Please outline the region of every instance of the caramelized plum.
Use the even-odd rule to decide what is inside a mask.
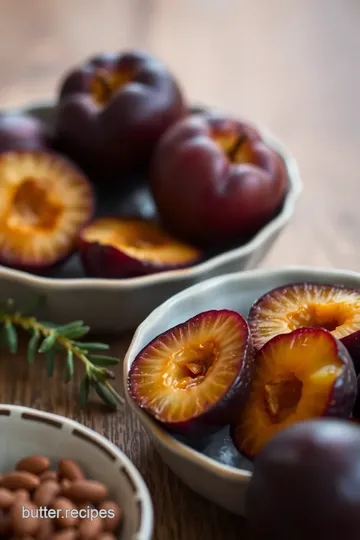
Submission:
[[[147,345],[136,357],[131,367],[128,377],[128,385],[129,393],[139,406],[168,428],[189,434],[198,433],[200,429],[214,429],[230,422],[233,414],[246,398],[251,381],[253,361],[250,345],[248,326],[246,322],[238,313],[227,310],[212,310],[199,314],[185,322],[174,327],[160,335]]]
[[[276,335],[286,333],[302,327],[324,328],[330,331],[334,337],[342,341],[352,356],[357,373],[360,373],[360,291],[339,286],[311,283],[300,283],[298,284],[290,284],[273,290],[263,296],[254,304],[249,314],[249,321],[254,347],[258,350],[268,341]]]
[[[190,266],[200,259],[200,251],[187,244],[180,242],[171,236],[159,226],[153,222],[137,219],[121,218],[100,218],[94,221],[84,228],[80,237],[80,254],[87,275],[95,277],[110,278],[121,278],[132,277]]]
[[[247,494],[247,512],[254,539],[259,540],[342,540],[358,540],[360,528],[360,474],[360,428],[348,422],[332,419],[318,419],[299,423],[287,428],[273,438],[256,459],[253,474]]]
[[[0,264],[34,272],[41,272],[69,256],[76,246],[78,234],[81,229],[92,216],[93,210],[93,194],[87,179],[74,165],[55,154],[43,151],[16,151],[0,154]]]
[[[233,442],[240,452],[250,457],[255,457],[275,434],[285,427],[300,421],[320,417],[349,417],[355,402],[357,391],[356,375],[351,358],[345,347],[324,329],[302,328],[286,334],[279,335],[267,342],[257,354],[255,360],[255,374],[249,398],[243,409],[239,411],[238,418],[231,430]]]

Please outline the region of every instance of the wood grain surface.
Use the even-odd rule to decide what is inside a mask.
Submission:
[[[359,52],[360,48],[360,2],[354,0],[162,0],[0,0],[0,106],[14,106],[34,100],[53,98],[59,77],[65,69],[94,52],[135,47],[141,47],[161,57],[183,82],[190,98],[223,107],[267,125],[297,157],[305,186],[304,192],[293,220],[262,265],[272,267],[290,264],[304,264],[360,270],[359,230],[360,226],[359,200],[360,94]],[[29,371],[20,353],[15,361],[2,354],[0,366],[0,401],[33,406],[73,417],[105,435],[123,449],[143,474],[153,496],[156,522],[154,540],[227,540],[247,538],[243,521],[211,505],[182,485],[160,460],[137,421],[126,406],[113,414],[94,406],[84,412],[75,405],[74,393],[76,385],[65,387],[60,383],[61,373],[57,373],[51,382],[46,378],[40,361]],[[124,356],[130,335],[112,339],[112,353]],[[120,375],[117,386],[122,390]]]

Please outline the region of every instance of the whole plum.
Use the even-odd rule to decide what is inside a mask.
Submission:
[[[257,540],[320,540],[358,540],[360,531],[360,428],[351,422],[330,419],[308,421],[294,425],[278,433],[256,458],[254,471],[247,494],[247,511],[251,530]]]

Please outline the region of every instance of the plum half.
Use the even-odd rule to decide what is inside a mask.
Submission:
[[[360,291],[340,286],[312,283],[299,283],[288,285],[272,290],[260,298],[254,305],[250,311],[248,320],[251,331],[254,348],[258,350],[268,341],[276,335],[286,333],[302,327],[324,328],[331,332],[334,337],[342,341],[352,356],[356,371],[360,373]]]
[[[273,439],[256,459],[254,470],[246,496],[247,514],[253,540],[358,540],[360,528],[360,450],[360,428],[348,422],[334,419],[318,419],[297,424],[284,430]]]
[[[211,310],[199,314],[161,334],[148,344],[136,357],[131,367],[128,377],[128,385],[129,393],[139,406],[169,429],[191,435],[207,430],[212,430],[229,423],[234,412],[247,398],[253,371],[253,359],[247,322],[238,313],[228,310]]]
[[[191,266],[200,259],[201,255],[199,250],[172,237],[158,225],[152,222],[140,219],[113,217],[106,217],[95,220],[82,230],[80,237],[80,254],[84,269],[88,276],[112,279],[132,277]]]
[[[356,374],[348,350],[325,329],[303,328],[286,334],[278,335],[265,344],[255,357],[255,371],[250,395],[243,409],[238,410],[238,417],[231,429],[231,435],[234,443],[240,452],[251,458],[255,457],[275,434],[285,427],[300,421],[320,417],[349,417],[356,400],[357,390]]]
[[[0,263],[6,266],[40,273],[66,258],[75,249],[79,231],[93,215],[94,197],[88,180],[73,164],[56,154],[43,151],[14,151],[0,154]]]

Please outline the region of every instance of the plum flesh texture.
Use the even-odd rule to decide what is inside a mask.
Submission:
[[[275,336],[305,327],[324,328],[331,332],[333,336],[343,342],[352,357],[357,374],[360,372],[360,291],[355,289],[347,288],[337,285],[331,285],[312,283],[296,283],[277,288],[263,295],[252,307],[249,314],[249,324],[255,349],[259,350],[265,343]]]
[[[197,434],[201,431],[221,427],[231,421],[233,412],[247,397],[252,374],[253,359],[251,351],[247,322],[237,313],[227,310],[211,310],[200,314],[158,336],[140,352],[132,364],[128,379],[129,392],[137,404],[165,426],[170,429],[190,435]]]
[[[80,255],[86,274],[93,277],[116,279],[152,274],[157,272],[188,267],[199,261],[201,255],[200,251],[187,244],[179,241],[171,236],[158,225],[150,221],[138,219],[114,218],[100,218],[95,220],[82,230],[80,241]]]
[[[351,358],[346,348],[327,331],[322,329],[307,329],[303,328],[272,338],[257,354],[255,360],[255,372],[251,391],[245,407],[239,411],[238,419],[232,427],[231,433],[235,446],[244,454],[251,458],[255,457],[273,436],[287,426],[303,420],[326,416],[346,418],[350,416],[357,395],[356,376]]]
[[[7,266],[36,273],[41,273],[68,257],[76,249],[79,231],[93,215],[94,196],[87,178],[73,164],[56,154],[42,151],[13,151],[0,154],[0,263]]]
[[[360,450],[360,428],[348,422],[334,419],[318,419],[297,424],[282,431],[267,445],[256,459],[254,471],[247,494],[247,513],[254,540],[343,540],[358,540],[360,528]]]

